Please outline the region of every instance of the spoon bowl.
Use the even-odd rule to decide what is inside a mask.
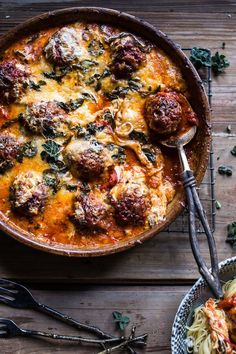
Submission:
[[[176,148],[180,146],[184,146],[186,145],[192,140],[196,133],[198,127],[194,126],[187,130],[183,133],[179,135],[175,135],[170,137],[170,138],[163,140],[160,141],[161,144],[170,148]]]

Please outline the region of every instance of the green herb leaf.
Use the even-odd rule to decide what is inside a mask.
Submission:
[[[219,174],[228,176],[232,176],[232,167],[223,165],[221,165],[220,167],[219,165],[218,172]]]
[[[118,312],[119,311],[115,311],[111,314],[113,314],[114,321],[116,322],[118,326],[121,331],[125,331],[124,330],[128,325],[130,322],[130,320],[128,316],[123,316],[122,313]]]
[[[211,58],[210,51],[207,49],[193,47],[190,53],[190,60],[197,69],[201,68],[202,66],[209,67],[211,66]]]
[[[236,222],[232,222],[232,223],[227,225],[227,229],[228,233],[227,235],[226,242],[230,243],[230,245],[234,248],[236,248]]]
[[[50,71],[52,72],[43,72],[43,76],[49,79],[55,80],[56,82],[61,83],[62,79],[66,74],[67,73],[58,74],[54,71]]]
[[[110,100],[118,99],[120,97],[125,97],[129,90],[129,87],[116,87],[115,89],[110,92],[106,92],[104,93],[106,97]]]
[[[22,119],[23,115],[21,112],[18,116],[9,120],[8,120],[2,124],[1,129],[3,129],[7,128],[12,125],[18,122]]]
[[[107,149],[113,153],[112,156],[112,158],[116,160],[122,164],[125,162],[126,158],[125,150],[124,148],[114,144],[110,143],[111,144],[107,144]]]
[[[42,146],[49,157],[53,157],[53,158],[57,159],[60,153],[60,151],[61,145],[52,140],[47,140],[46,143],[42,144]]]
[[[58,106],[64,110],[65,110],[65,112],[69,113],[69,112],[77,110],[78,108],[82,106],[84,102],[84,98],[81,97],[73,101],[74,100],[71,100],[67,102],[56,102]]]
[[[57,176],[54,171],[52,171],[49,169],[43,171],[43,179],[45,184],[53,190],[53,193],[55,193],[59,190],[59,186],[60,182]]]
[[[236,156],[236,144],[231,151],[231,154],[234,156]]]
[[[82,92],[82,97],[87,100],[89,100],[95,103],[97,102],[95,97],[90,93],[86,92],[84,92],[83,94]]]
[[[104,128],[104,126],[100,125],[100,126],[95,123],[90,123],[86,126],[87,132],[91,135],[95,135],[97,131],[98,132],[101,132]]]
[[[150,149],[146,148],[143,148],[142,150],[150,162],[155,163],[156,161],[156,157],[155,153],[153,153]]]
[[[221,54],[218,51],[212,56],[211,61],[212,69],[215,74],[219,74],[225,71],[225,68],[229,67],[230,64],[225,55]]]
[[[112,129],[115,129],[116,125],[114,116],[110,110],[105,110],[103,114],[103,119],[111,125]]]
[[[36,156],[38,151],[37,146],[35,142],[27,142],[23,145],[22,149],[22,153],[24,157],[32,158],[32,157]]]
[[[215,206],[217,210],[221,209],[221,204],[217,199],[215,202]]]
[[[128,85],[130,90],[133,91],[140,91],[140,90],[142,87],[143,86],[141,82],[140,83],[140,79],[136,78],[128,80]]]
[[[36,91],[41,91],[41,86],[47,85],[45,84],[47,83],[43,80],[39,80],[39,81],[40,82],[36,83],[30,80],[29,82],[29,86],[31,90],[32,89]]]
[[[98,57],[104,53],[104,49],[105,50],[103,45],[101,41],[93,39],[90,43],[88,47],[88,51],[92,56],[97,57]]]
[[[147,135],[146,135],[142,132],[141,132],[134,130],[129,134],[129,138],[132,140],[136,140],[143,144],[147,144],[148,143],[148,139]]]

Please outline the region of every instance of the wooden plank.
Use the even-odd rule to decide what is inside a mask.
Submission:
[[[198,276],[197,269],[189,245],[187,234],[173,233],[162,233],[143,245],[124,253],[105,258],[85,260],[69,259],[34,251],[19,244],[5,235],[0,234],[0,276],[21,279],[29,279],[33,281],[58,281],[118,283],[147,283],[190,282]],[[174,12],[165,12],[168,6],[174,6],[174,2],[153,2],[144,7],[140,1],[134,4],[121,2],[115,6],[140,16],[169,34],[172,38],[185,47],[196,46],[208,47],[214,50],[219,49],[222,42],[226,42],[225,54],[229,57],[231,64],[225,75],[213,79],[213,106],[215,158],[220,155],[220,160],[216,161],[216,167],[221,163],[235,165],[234,157],[230,155],[229,150],[236,144],[235,135],[228,135],[223,133],[228,123],[233,122],[233,133],[236,134],[235,120],[236,110],[235,106],[236,92],[235,79],[236,75],[235,36],[236,15],[232,14],[236,5],[233,1],[223,12],[225,2],[215,1],[212,8],[208,2],[192,1],[193,8],[189,8],[183,1],[176,3]],[[235,253],[225,241],[227,223],[232,222],[235,218],[235,173],[235,166],[233,177],[227,179],[217,175],[216,196],[222,204],[222,209],[217,212],[217,222],[216,237],[220,260],[227,258]],[[0,11],[0,34],[27,18],[44,11],[73,4],[68,2],[62,5],[56,2],[27,4],[23,5],[19,2],[15,4],[2,4]],[[200,236],[204,257],[208,254],[204,237]],[[201,9],[205,8],[205,3],[210,10],[200,14]],[[106,6],[107,2],[103,0],[102,4]],[[86,2],[88,6],[92,2]],[[231,17],[228,12],[232,12]],[[83,4],[82,0],[79,4]]]
[[[190,281],[198,277],[198,271],[191,252],[187,234],[175,233],[162,233],[144,244],[126,252],[103,258],[98,258],[83,260],[66,258],[47,254],[27,248],[13,240],[8,236],[1,234],[0,239],[0,277],[7,277],[19,279],[29,279],[33,281],[51,281],[121,283],[164,283]],[[232,134],[224,133],[225,124],[218,124],[214,134],[215,164],[217,169],[220,164],[233,165],[233,177],[224,177],[216,173],[216,198],[222,203],[222,209],[217,212],[217,220],[215,236],[220,260],[233,256],[235,253],[225,241],[226,235],[226,225],[235,220],[235,197],[236,193],[235,178],[236,174],[235,157],[230,154],[230,150],[236,143],[236,124],[232,125]],[[200,238],[204,257],[208,256],[207,244],[202,234]]]
[[[52,291],[37,290],[33,291],[34,295],[42,302],[72,316],[80,321],[95,325],[113,334],[117,333],[112,317],[112,311],[120,311],[130,317],[131,324],[137,324],[137,334],[149,333],[149,338],[146,353],[153,353],[170,354],[170,343],[171,327],[176,311],[181,300],[189,288],[183,286],[176,289],[172,287],[154,287],[148,286],[136,287],[108,287],[105,288],[101,287],[77,287],[77,289],[71,289],[63,290],[57,289]],[[21,338],[14,338],[10,340],[1,340],[1,353],[8,354],[34,354],[39,353],[48,354],[53,352],[60,353],[80,353],[87,354],[97,351],[82,347],[78,347],[74,344],[69,344],[64,342],[54,343],[48,340]],[[19,325],[24,328],[48,331],[65,334],[79,334],[75,330],[57,321],[51,319],[45,315],[36,313],[29,310],[11,310],[6,305],[1,305],[1,317],[5,317],[13,319]],[[144,353],[144,350],[139,350],[139,354]]]
[[[176,1],[172,0],[158,1],[152,0],[147,3],[146,4],[143,0],[131,1],[122,0],[118,2],[115,0],[80,0],[78,1],[64,0],[62,5],[60,0],[54,0],[50,2],[43,0],[31,1],[33,0],[12,0],[9,2],[6,0],[2,0],[2,2],[6,7],[10,5],[15,7],[24,5],[30,7],[32,6],[38,9],[42,8],[45,12],[45,8],[49,10],[53,9],[56,7],[83,6],[99,6],[117,9],[125,11],[134,11],[136,8],[143,12],[152,11],[179,12],[189,12],[190,6],[193,13],[194,12],[201,12],[199,13],[209,12],[218,13],[216,12],[230,13],[235,12],[235,1],[226,1],[218,0],[214,1],[214,3],[210,0],[192,0],[188,2],[181,0]]]

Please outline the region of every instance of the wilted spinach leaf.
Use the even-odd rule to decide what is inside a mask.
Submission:
[[[150,162],[155,163],[156,161],[156,157],[155,153],[151,151],[151,150],[147,148],[143,148],[142,150]]]
[[[104,49],[105,50],[103,45],[101,41],[93,39],[90,43],[88,47],[88,51],[92,56],[97,57],[104,53]]]
[[[146,135],[142,132],[141,132],[134,130],[129,134],[129,138],[132,140],[136,140],[143,144],[147,144],[148,143],[148,139],[147,135]]]

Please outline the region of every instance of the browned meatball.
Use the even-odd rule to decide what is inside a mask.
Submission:
[[[88,194],[82,194],[76,197],[74,205],[74,210],[73,219],[80,228],[85,229],[96,231],[101,231],[106,229],[108,225],[107,219],[108,213],[108,208],[105,204],[103,200],[92,192]]]
[[[77,139],[79,140],[75,140],[68,144],[64,152],[67,164],[71,169],[73,173],[86,180],[89,180],[99,176],[104,170],[105,166],[105,160],[103,152],[103,148],[101,144],[99,144],[95,141],[88,141],[81,139]]]
[[[127,36],[118,38],[111,42],[111,49],[113,53],[112,67],[112,71],[117,78],[129,78],[133,72],[138,70],[145,60],[146,59],[145,54],[140,48],[138,44],[132,36],[128,35]]]
[[[49,40],[45,48],[45,55],[48,60],[52,63],[58,66],[63,66],[71,63],[77,59],[77,57],[81,55],[81,49],[78,40],[78,35],[75,29],[66,27],[59,30],[55,33],[52,36]]]
[[[114,207],[115,211],[115,217],[118,223],[122,225],[142,225],[146,222],[147,213],[150,207],[149,197],[147,188],[143,188],[138,184],[133,183],[128,183],[118,194],[114,200],[112,197],[111,202]]]
[[[16,138],[12,135],[6,133],[2,133],[0,136],[0,173],[2,173],[13,166],[14,162],[14,160],[16,157],[20,147],[20,145]]]
[[[50,102],[42,101],[37,103],[28,105],[25,113],[23,116],[23,123],[27,129],[36,134],[41,134],[47,136],[57,136],[64,135],[66,127],[65,123],[67,115],[64,110],[59,107],[54,101]]]
[[[20,173],[15,179],[10,189],[10,200],[12,208],[17,211],[23,214],[30,216],[38,215],[40,211],[44,208],[48,197],[48,188],[44,184],[42,179],[42,175],[36,172],[28,172],[24,173]]]
[[[182,109],[180,104],[178,103],[176,95],[173,93],[168,93],[162,92],[164,93],[159,93],[154,96],[150,96],[146,101],[145,110],[145,117],[149,127],[159,134],[164,135],[175,133],[177,130],[182,118]]]
[[[0,102],[8,104],[14,102],[20,98],[26,90],[28,81],[29,73],[24,66],[19,63],[15,60],[7,61],[0,64]]]

